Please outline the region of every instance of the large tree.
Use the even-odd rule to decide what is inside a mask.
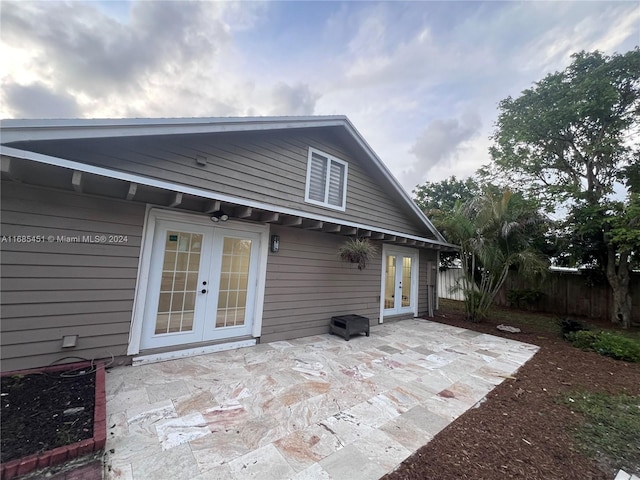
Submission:
[[[631,321],[631,297],[629,293],[630,268],[640,251],[636,218],[637,198],[631,193],[639,184],[638,160],[640,156],[640,48],[627,52],[608,56],[598,52],[574,54],[572,63],[563,71],[550,74],[516,98],[509,97],[499,103],[499,115],[491,149],[492,165],[483,173],[492,172],[491,178],[507,178],[540,202],[550,211],[558,208],[567,213],[567,230],[575,238],[582,238],[592,246],[589,255],[592,263],[602,269],[613,292],[614,303],[611,319],[628,327]],[[572,244],[574,248],[585,250],[578,240]],[[619,199],[625,187],[627,191],[624,202]],[[621,218],[632,219],[627,224]]]

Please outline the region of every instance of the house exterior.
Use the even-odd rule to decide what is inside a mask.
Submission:
[[[326,333],[332,316],[357,313],[370,319],[371,324],[421,315],[434,310],[438,250],[451,247],[417,207],[345,116],[293,117],[87,120],[10,120],[2,122],[1,367],[4,372],[70,360],[116,358],[120,362],[146,362]],[[337,249],[350,237],[369,239],[379,251],[364,271],[340,261]]]

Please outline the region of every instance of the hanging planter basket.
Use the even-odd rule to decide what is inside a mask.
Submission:
[[[347,263],[352,263],[357,264],[359,270],[363,270],[377,252],[377,248],[367,239],[362,239],[354,238],[349,240],[339,248],[338,253],[341,260]]]

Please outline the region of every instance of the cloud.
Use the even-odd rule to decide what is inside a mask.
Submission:
[[[79,112],[78,104],[73,96],[63,92],[57,92],[40,83],[28,85],[22,85],[12,82],[5,82],[3,89],[3,102],[12,111],[14,118],[26,118],[34,116],[41,118],[57,118],[76,117]]]
[[[416,157],[416,161],[402,174],[401,183],[407,187],[416,185],[419,181],[427,176],[430,170],[443,164],[450,166],[452,161],[458,159],[461,155],[465,148],[465,144],[479,134],[482,128],[482,123],[478,113],[468,113],[459,118],[436,119],[429,124],[417,138],[415,143],[409,151]]]
[[[2,1],[0,57],[4,89],[0,116],[154,117],[346,114],[390,168],[409,189],[421,179],[439,180],[454,174],[462,178],[488,162],[487,147],[499,100],[518,93],[551,72],[565,68],[573,51],[600,49],[609,54],[629,50],[637,43],[640,9],[631,2],[297,2],[220,2],[206,1],[48,2]]]
[[[272,88],[270,101],[271,107],[268,114],[273,115],[310,115],[314,113],[315,108],[315,104],[319,96],[318,94],[312,93],[308,85],[300,83],[294,86],[290,86],[282,81]]]
[[[210,62],[222,45],[228,41],[228,34],[214,4],[209,2],[138,2],[132,5],[129,23],[121,23],[106,15],[91,4],[50,2],[41,3],[25,2],[4,2],[2,12],[3,40],[11,45],[22,44],[26,53],[30,55],[30,66],[51,82],[66,85],[68,90],[93,96],[114,92],[130,92],[139,88],[141,77],[150,72],[161,71],[170,74],[177,70],[192,67],[195,63]]]

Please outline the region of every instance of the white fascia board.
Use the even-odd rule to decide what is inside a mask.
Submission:
[[[21,141],[31,141],[139,136],[211,133],[277,130],[299,128],[341,126],[345,125],[346,116],[302,116],[300,117],[227,117],[191,118],[122,119],[22,120],[3,120],[0,126],[3,144]]]
[[[386,178],[415,213],[423,222],[428,229],[441,241],[446,243],[445,239],[426,216],[409,196],[381,159],[380,159],[372,148],[349,120],[345,117],[345,125],[349,132],[358,143],[361,148],[366,152],[374,163],[382,172]]]
[[[202,189],[151,178],[129,173],[86,164],[61,158],[0,145],[0,154],[10,157],[32,161],[116,179],[196,196],[208,199],[276,212],[281,214],[307,218],[329,223],[333,223],[386,234],[398,236],[423,242],[457,249],[457,246],[446,242],[417,236],[363,224],[346,221],[332,217],[315,214],[299,210],[264,203]]]

